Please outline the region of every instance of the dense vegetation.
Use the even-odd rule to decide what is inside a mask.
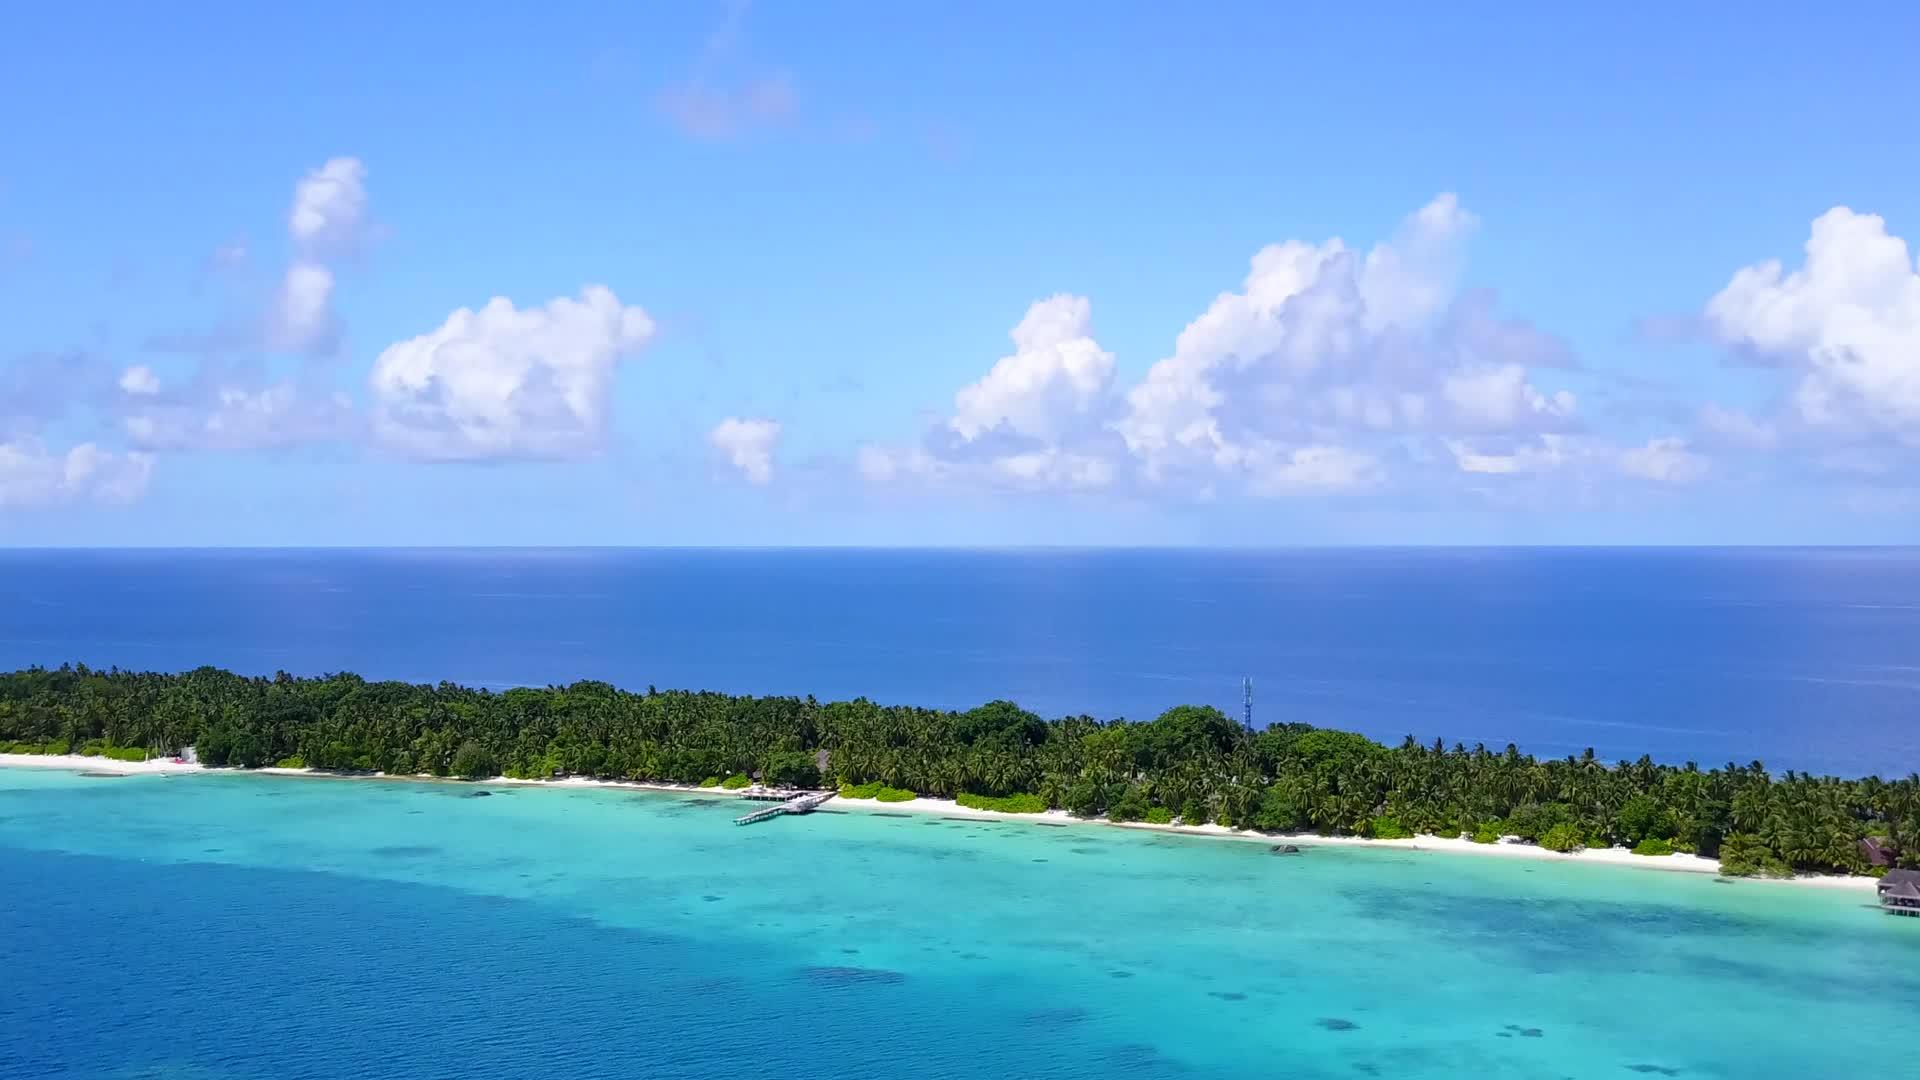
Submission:
[[[905,799],[917,791],[994,809],[1060,808],[1089,817],[1385,836],[1427,833],[1491,841],[1512,834],[1557,850],[1606,845],[1717,855],[1732,873],[1868,870],[1860,840],[1878,836],[1900,865],[1920,866],[1920,775],[1892,781],[1769,774],[1758,762],[1706,770],[1636,761],[1609,766],[1592,755],[1540,761],[1517,751],[1414,742],[1388,747],[1351,733],[1284,723],[1254,732],[1212,708],[1180,706],[1149,722],[1099,722],[1084,716],[1048,721],[1005,701],[957,712],[878,704],[683,692],[625,692],[599,682],[494,693],[457,686],[368,682],[355,676],[247,678],[208,668],[177,675],[62,668],[0,674],[0,748],[58,753],[77,746],[133,756],[193,745],[208,764],[247,767],[298,762],[314,768],[461,777],[573,775],[740,786],[755,772],[769,784],[846,786],[858,794]]]
[[[960,807],[1004,813],[1043,813],[1051,808],[1044,799],[1034,794],[1023,793],[1006,796],[990,796],[961,792],[955,798]]]
[[[847,798],[873,799],[882,802],[896,803],[909,801],[916,797],[916,793],[911,790],[888,786],[878,781],[870,781],[862,784],[840,783],[839,794]]]

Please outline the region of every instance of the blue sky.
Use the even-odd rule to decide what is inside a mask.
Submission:
[[[1409,4],[1357,15],[1265,5],[910,5],[553,5],[531,18],[488,5],[336,5],[323,13],[211,4],[173,13],[107,5],[14,13],[0,55],[0,544],[1125,544],[1909,542],[1920,536],[1920,270],[1920,121],[1909,106],[1916,14],[1894,5],[1820,21],[1793,7],[1435,15]]]

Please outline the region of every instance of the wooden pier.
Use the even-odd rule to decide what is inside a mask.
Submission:
[[[810,813],[835,796],[835,791],[823,791],[791,796],[783,792],[779,797],[785,800],[773,805],[760,808],[736,818],[735,825],[748,825],[786,814],[803,814]],[[742,794],[746,798],[767,801],[767,793],[757,792],[752,794]]]

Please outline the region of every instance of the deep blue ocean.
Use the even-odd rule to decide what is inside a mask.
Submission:
[[[1319,845],[1289,856],[1256,844],[1106,828],[835,811],[736,829],[733,800],[632,790],[201,774],[124,777],[0,768],[0,1080],[598,1080],[911,1076],[920,1080],[1685,1078],[1764,1080],[1907,1073],[1920,995],[1920,922],[1881,915],[1871,893],[1584,864]],[[1238,710],[1242,675],[1256,680],[1256,718],[1566,751],[1896,773],[1920,766],[1920,554],[1888,551],[808,552],[629,551],[26,552],[0,552],[0,662],[367,675],[505,686],[575,679],[963,706],[1005,695],[1041,712],[1143,717],[1187,700]]]
[[[623,686],[795,694],[961,708],[1004,696],[1045,715],[1146,718],[1175,703],[1207,703],[1240,714],[1242,677],[1255,680],[1255,722],[1302,721],[1396,740],[1408,734],[1561,756],[1591,747],[1609,760],[1648,753],[1665,762],[1753,761],[1820,772],[1902,774],[1920,768],[1920,549],[1458,549],[1219,551],[638,550],[0,551],[0,667],[69,662],[167,671],[211,664],[247,673],[355,671],[369,677],[505,687],[598,678]]]

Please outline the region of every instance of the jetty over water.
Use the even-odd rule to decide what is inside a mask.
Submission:
[[[735,825],[748,825],[786,814],[809,814],[836,795],[835,791],[808,792],[795,795],[788,792],[775,793],[763,791],[743,792],[742,797],[755,800],[770,801],[776,798],[782,800],[775,804],[760,808],[736,818]]]

